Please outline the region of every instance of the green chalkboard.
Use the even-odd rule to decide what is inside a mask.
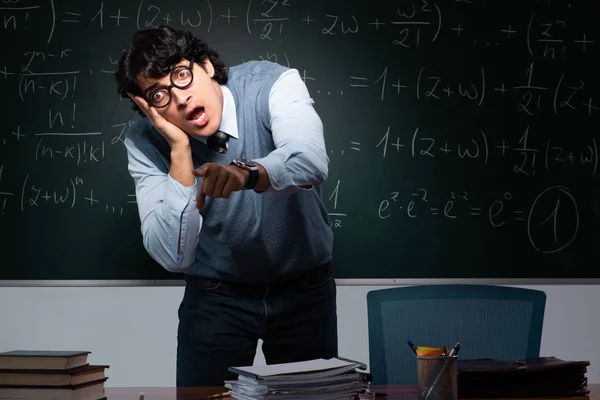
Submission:
[[[116,61],[136,29],[162,23],[191,30],[218,49],[229,66],[251,59],[267,59],[298,69],[308,86],[324,124],[331,170],[323,191],[335,236],[334,263],[337,279],[396,278],[600,278],[600,234],[598,197],[600,86],[594,76],[600,62],[599,3],[593,0],[426,1],[270,0],[145,0],[127,1],[3,0],[0,4],[0,88],[2,92],[0,146],[0,281],[138,280],[158,281],[181,278],[155,265],[143,249],[132,181],[128,173],[123,134],[137,116],[117,95],[112,74]]]

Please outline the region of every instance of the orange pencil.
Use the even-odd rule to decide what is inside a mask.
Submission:
[[[216,395],[211,395],[206,398],[208,399],[214,399],[230,397],[231,393],[231,391],[227,391],[227,392],[215,394]]]

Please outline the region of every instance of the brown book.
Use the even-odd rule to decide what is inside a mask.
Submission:
[[[52,351],[30,350],[15,350],[12,351],[0,353],[0,369],[68,369],[84,365],[86,365],[89,351]]]
[[[12,386],[0,385],[0,399],[18,399],[22,400],[27,399],[31,399],[42,400],[46,399],[51,400],[98,400],[105,397],[104,383],[107,378],[78,385],[60,386],[61,387],[42,386],[29,386],[25,385],[17,386]]]
[[[44,386],[59,386],[76,385],[99,380],[105,378],[105,369],[110,366],[105,365],[86,365],[64,370],[60,369],[56,370],[32,369],[0,369],[0,385],[21,385]]]

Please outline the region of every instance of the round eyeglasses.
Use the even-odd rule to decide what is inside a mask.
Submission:
[[[160,85],[151,87],[146,90],[145,95],[148,104],[156,108],[164,108],[171,102],[171,90],[174,86],[179,89],[185,89],[193,82],[193,75],[192,71],[193,65],[193,58],[190,62],[189,66],[176,66],[171,70],[170,77],[171,85]]]

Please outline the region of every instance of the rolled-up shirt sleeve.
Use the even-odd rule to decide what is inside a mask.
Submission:
[[[290,69],[283,73],[271,88],[269,100],[270,119],[272,135],[276,149],[265,157],[253,160],[265,168],[270,180],[271,187],[266,192],[283,192],[287,193],[310,189],[326,180],[328,175],[328,158],[325,145],[322,122],[313,106],[314,102],[310,96],[307,88],[296,69]]]
[[[128,170],[134,180],[137,206],[141,222],[141,230],[143,238],[143,245],[151,257],[166,269],[172,272],[184,272],[193,264],[200,231],[202,224],[202,217],[196,207],[197,182],[192,186],[186,187],[176,180],[169,174],[163,172],[142,152],[135,145],[132,140],[126,139],[125,143],[128,157]]]

